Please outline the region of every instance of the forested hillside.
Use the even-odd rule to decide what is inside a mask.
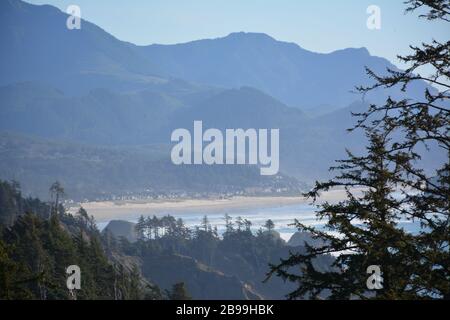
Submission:
[[[177,296],[179,289],[195,299],[285,299],[285,294],[294,287],[279,279],[264,282],[270,264],[288,256],[289,252],[304,252],[304,244],[295,247],[287,245],[273,229],[273,224],[268,222],[265,228],[253,233],[250,229],[252,222],[238,217],[234,221],[226,215],[226,232],[221,236],[205,217],[201,225],[192,229],[187,227],[182,220],[171,216],[141,218],[135,226],[127,222],[115,221],[102,232],[97,229],[94,219],[82,208],[74,215],[68,214],[58,200],[64,190],[58,184],[51,189],[61,194],[53,194],[51,202],[45,203],[38,199],[23,198],[19,186],[15,183],[0,181],[0,299],[165,299]],[[68,290],[66,284],[66,267],[77,264],[81,270],[81,290]],[[330,255],[317,258],[317,267],[321,270],[327,270],[334,259]]]
[[[182,219],[176,219],[170,215],[162,217],[141,217],[135,227],[135,233],[124,234],[122,230],[129,229],[129,222],[122,221],[123,229],[118,220],[106,228],[108,234],[120,234],[124,237],[109,242],[110,247],[116,252],[139,259],[143,275],[152,280],[163,289],[170,289],[174,284],[183,282],[194,299],[285,299],[287,291],[292,290],[293,285],[275,277],[265,282],[270,263],[278,263],[281,258],[286,258],[290,252],[305,252],[304,242],[296,246],[288,245],[273,228],[271,220],[267,221],[265,228],[259,229],[256,233],[251,231],[252,221],[238,217],[233,221],[230,216],[225,215],[226,231],[220,236],[217,229],[209,223],[207,216],[204,217],[201,224],[193,229],[186,227]],[[330,255],[316,258],[315,265],[319,271],[329,270],[334,259]],[[137,241],[130,242],[124,238],[137,238]]]
[[[82,209],[77,216],[66,214],[62,205],[56,210],[54,205],[44,203],[37,199],[23,199],[17,185],[0,181],[0,299],[162,299],[158,288],[142,278],[137,268],[128,266],[121,263],[119,258],[113,260],[107,256],[102,244],[101,235],[90,217]],[[67,277],[66,268],[71,265],[78,265],[81,270],[81,290],[68,290],[66,283]]]

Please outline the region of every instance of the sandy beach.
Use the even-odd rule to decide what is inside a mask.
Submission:
[[[93,215],[97,222],[103,222],[116,219],[133,220],[138,218],[141,214],[146,215],[187,212],[208,213],[212,213],[227,210],[233,211],[234,210],[251,209],[269,207],[278,207],[306,203],[310,203],[312,199],[307,199],[301,196],[296,197],[294,196],[276,196],[250,197],[240,196],[227,199],[192,199],[170,200],[139,200],[117,201],[86,202],[70,208],[70,212],[75,212],[81,206],[88,211],[89,215]],[[320,201],[328,201],[332,202],[342,200],[345,196],[344,190],[333,190],[321,194]]]

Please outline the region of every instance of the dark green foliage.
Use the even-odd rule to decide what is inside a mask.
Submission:
[[[259,299],[264,297],[281,298],[289,286],[276,279],[263,284],[268,263],[287,256],[289,250],[302,250],[298,248],[288,247],[275,231],[262,231],[255,235],[250,230],[251,222],[238,217],[233,224],[231,217],[227,218],[227,232],[220,238],[216,227],[212,227],[207,217],[204,217],[202,225],[192,230],[185,226],[183,221],[170,216],[140,218],[136,226],[137,242],[133,243],[122,237],[116,238],[107,228],[101,235],[97,229],[94,220],[82,207],[75,216],[67,214],[61,204],[51,215],[51,208],[56,206],[55,202],[48,204],[35,199],[23,199],[17,186],[2,181],[3,190],[0,197],[4,203],[11,204],[1,217],[9,217],[11,226],[1,225],[0,244],[0,298],[5,299],[161,299],[165,297],[157,287],[143,278],[156,280],[162,288],[170,291],[168,295],[189,296],[173,292],[172,286],[177,283],[184,282],[193,298],[211,298]],[[70,265],[78,265],[81,270],[81,290],[68,290],[66,286],[66,268]],[[322,266],[326,269],[330,261],[322,260]],[[22,208],[28,208],[25,214]]]
[[[122,242],[117,250],[129,256],[136,256],[142,263],[142,271],[144,276],[152,278],[164,289],[169,290],[176,283],[184,281],[194,299],[209,298],[261,299],[261,297],[281,299],[292,286],[284,283],[279,278],[263,283],[265,276],[268,271],[268,263],[277,261],[281,258],[288,256],[289,251],[297,252],[303,249],[302,247],[288,247],[271,225],[271,229],[253,234],[250,229],[251,222],[237,216],[234,223],[228,214],[224,218],[226,225],[226,229],[222,237],[218,235],[217,228],[213,228],[210,224],[207,217],[203,218],[200,225],[191,230],[186,227],[181,219],[177,220],[170,216],[159,218],[155,217],[139,218],[136,228],[140,240],[135,243]],[[321,257],[316,262],[322,269],[326,270],[332,261],[332,257]]]
[[[92,220],[82,208],[76,218],[67,214],[63,211],[44,218],[32,212],[35,204],[38,211],[45,212],[50,212],[50,205],[42,203],[38,200],[27,200],[21,198],[17,186],[1,181],[0,197],[2,201],[2,208],[8,208],[2,211],[1,217],[9,222],[10,226],[1,223],[0,246],[0,299],[139,299],[160,297],[154,288],[142,283],[142,279],[135,268],[126,269],[119,264],[110,262],[104,251],[100,235]],[[66,283],[67,277],[66,268],[71,265],[78,265],[81,270],[81,289],[70,292],[67,288]],[[28,208],[28,213],[19,213],[22,207]],[[15,205],[7,207],[3,203]]]
[[[265,226],[269,232],[273,230],[275,226],[272,220],[270,219],[266,221]]]
[[[168,292],[168,296],[170,300],[191,300],[192,298],[189,294],[187,290],[184,282],[180,282],[182,283],[178,283],[174,284],[171,292]]]
[[[272,266],[271,273],[297,284],[298,288],[287,296],[292,299],[315,297],[326,292],[329,298],[341,299],[358,298],[397,299],[426,299],[433,298],[450,299],[450,162],[450,110],[449,106],[450,74],[450,42],[442,43],[434,41],[421,47],[412,47],[413,54],[399,58],[411,66],[405,71],[388,70],[387,76],[379,76],[369,69],[367,73],[377,81],[372,87],[359,87],[360,91],[365,93],[377,88],[399,87],[408,94],[408,88],[422,80],[442,87],[441,91],[425,89],[423,100],[388,98],[384,105],[371,105],[366,112],[355,114],[359,119],[355,128],[363,128],[369,140],[366,156],[356,156],[349,152],[346,160],[338,161],[338,166],[331,169],[341,171],[338,176],[326,183],[318,183],[308,195],[315,200],[320,192],[335,187],[344,187],[347,192],[347,200],[331,204],[325,202],[317,213],[318,218],[327,220],[326,231],[338,232],[339,237],[298,223],[299,229],[310,232],[317,238],[324,240],[324,244],[318,247],[307,247],[307,253],[295,254]],[[421,15],[429,20],[439,19],[448,22],[450,2],[446,0],[432,0],[422,1],[410,0],[407,12],[426,7],[427,14]],[[383,288],[370,292],[366,285],[367,269],[371,264],[380,266],[383,279]],[[338,254],[332,272],[323,272],[314,266],[313,259],[328,252]],[[445,159],[436,169],[424,168],[422,159],[427,156],[428,147],[438,149]],[[419,222],[421,228],[415,232],[406,232],[399,224],[402,220]],[[422,77],[417,68],[430,64],[436,72],[429,77]],[[291,269],[300,267],[302,274],[293,274]],[[363,188],[356,193],[354,187]]]
[[[12,246],[7,245],[4,241],[0,239],[0,299],[32,299],[33,295],[31,291],[23,285],[31,281],[35,281],[39,278],[37,275],[31,276],[28,271],[23,262],[14,261],[11,257],[13,250]]]
[[[42,217],[48,217],[50,213],[49,207],[37,199],[30,198],[24,199],[20,191],[20,187],[18,183],[14,181],[10,182],[2,181],[0,179],[0,225],[7,226],[11,226],[19,215],[23,213],[32,211]]]

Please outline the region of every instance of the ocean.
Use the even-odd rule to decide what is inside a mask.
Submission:
[[[303,203],[301,204],[272,206],[261,208],[239,208],[233,209],[225,208],[222,210],[215,210],[209,213],[204,211],[200,212],[193,210],[188,210],[181,212],[162,211],[155,214],[158,218],[169,214],[177,218],[182,218],[184,222],[188,227],[193,228],[200,225],[203,218],[206,214],[211,225],[217,227],[219,234],[223,233],[225,229],[224,215],[228,213],[234,220],[239,216],[252,222],[252,231],[256,232],[259,228],[263,228],[266,221],[270,219],[274,222],[275,226],[274,230],[280,233],[280,235],[284,240],[288,241],[297,230],[293,224],[296,219],[305,225],[312,226],[322,230],[326,221],[324,220],[318,220],[315,213],[317,209],[314,205]],[[420,231],[420,226],[418,222],[404,220],[399,222],[399,226],[403,227],[406,231],[414,233]],[[107,225],[108,221],[97,222],[97,227],[101,230]],[[133,216],[137,218],[140,214],[137,211]],[[137,219],[130,219],[131,222],[137,222]]]

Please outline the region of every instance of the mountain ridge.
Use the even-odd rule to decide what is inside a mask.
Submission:
[[[119,40],[94,24],[83,20],[81,30],[67,30],[66,25],[67,14],[51,6],[36,6],[17,0],[0,2],[0,39],[4,50],[0,51],[0,106],[0,132],[10,132],[47,139],[56,139],[68,144],[81,143],[97,146],[131,147],[156,143],[163,144],[169,149],[171,132],[178,127],[191,128],[193,120],[203,120],[208,127],[227,128],[280,128],[280,171],[306,182],[329,177],[327,168],[333,164],[333,160],[345,157],[346,146],[363,153],[364,138],[360,132],[350,135],[345,131],[353,123],[349,113],[355,106],[359,110],[370,103],[384,102],[386,96],[414,99],[423,94],[425,86],[421,84],[409,88],[413,94],[407,96],[396,88],[374,91],[364,97],[351,91],[358,85],[370,84],[364,69],[366,65],[378,72],[393,66],[387,59],[371,56],[366,48],[348,48],[326,53],[313,53],[294,43],[279,41],[265,34],[239,32],[220,38],[194,41],[182,44],[139,46]],[[134,166],[126,170],[143,171],[142,160]],[[44,167],[34,168],[40,172],[48,172],[48,166],[41,163]],[[75,161],[73,157],[65,169],[70,172]],[[119,167],[125,170],[123,162],[111,161]],[[88,173],[86,177],[88,182],[92,178]]]
[[[0,36],[5,50],[0,53],[0,68],[5,71],[0,75],[0,85],[24,81],[40,81],[52,85],[65,92],[72,94],[82,94],[99,87],[121,92],[145,88],[154,84],[179,79],[200,84],[226,88],[254,87],[276,98],[287,105],[302,109],[325,105],[343,107],[362,99],[360,95],[352,93],[356,85],[369,85],[364,67],[368,66],[378,73],[383,73],[387,67],[397,69],[394,65],[384,58],[372,56],[366,48],[346,48],[327,53],[318,53],[307,50],[295,43],[280,41],[264,33],[235,32],[223,37],[204,39],[171,45],[154,44],[146,46],[139,46],[118,39],[93,23],[83,20],[81,30],[68,30],[65,23],[67,14],[52,6],[37,6],[17,0],[8,0],[2,4]],[[402,96],[399,90],[371,92],[366,98],[373,102],[382,101],[387,95]]]

